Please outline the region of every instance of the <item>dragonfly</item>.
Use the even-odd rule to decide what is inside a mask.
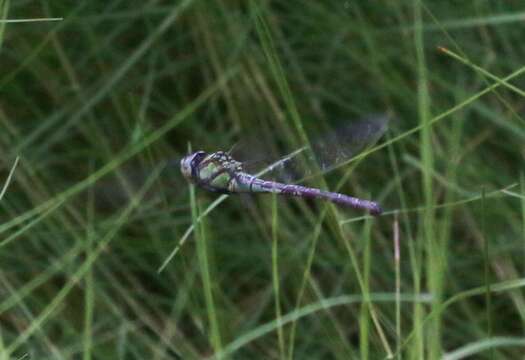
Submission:
[[[377,202],[358,198],[340,193],[327,191],[317,188],[270,180],[266,180],[259,176],[245,171],[244,163],[235,159],[229,152],[222,151],[208,152],[200,150],[181,158],[180,169],[183,176],[190,182],[197,186],[208,191],[222,194],[261,193],[270,193],[307,199],[320,199],[329,201],[337,205],[362,210],[376,216],[382,214],[382,208]],[[293,152],[274,163],[267,170],[272,170],[286,165],[301,153],[311,153],[321,169],[325,170],[330,167],[335,167],[342,162],[348,160],[354,155],[357,148],[362,148],[364,143],[377,141],[387,129],[388,116],[380,116],[354,123],[345,131],[332,134],[324,143],[316,144],[310,148],[305,146]],[[335,161],[326,161],[325,153],[336,154]]]

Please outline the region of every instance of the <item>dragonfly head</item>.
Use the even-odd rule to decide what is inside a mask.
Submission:
[[[194,180],[197,176],[197,172],[198,166],[203,159],[207,156],[207,153],[203,151],[198,151],[186,156],[182,159],[180,163],[181,171],[183,175],[186,179],[190,181]]]

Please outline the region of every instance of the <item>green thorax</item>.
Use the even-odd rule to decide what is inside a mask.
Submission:
[[[196,173],[197,181],[200,185],[205,187],[209,190],[226,193],[239,191],[238,187],[240,186],[236,180],[236,175],[242,172],[242,167],[241,163],[235,160],[228,154],[222,151],[219,151],[208,155],[199,164]]]

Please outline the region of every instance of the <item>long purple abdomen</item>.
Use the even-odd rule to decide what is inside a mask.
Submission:
[[[325,199],[339,205],[368,211],[371,215],[379,215],[382,213],[382,209],[378,203],[372,201],[364,200],[338,193],[324,191],[316,188],[312,188],[298,185],[284,184],[276,182],[263,180],[247,174],[240,178],[241,181],[249,184],[247,189],[244,189],[248,192],[271,193],[275,193],[312,199]]]

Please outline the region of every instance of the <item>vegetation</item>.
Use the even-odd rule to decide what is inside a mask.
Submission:
[[[525,264],[525,138],[523,72],[525,6],[522,1],[254,1],[56,1],[0,0],[0,137],[3,190],[0,194],[0,359],[199,359],[203,358],[276,359],[411,359],[518,358],[525,346]],[[391,113],[390,132],[372,147],[334,170],[309,179],[308,183],[381,202],[387,211],[377,219],[326,203],[262,196],[249,198],[218,196],[191,187],[180,177],[177,160],[191,149],[225,150],[254,133],[270,154],[297,147],[354,120],[376,113]]]

